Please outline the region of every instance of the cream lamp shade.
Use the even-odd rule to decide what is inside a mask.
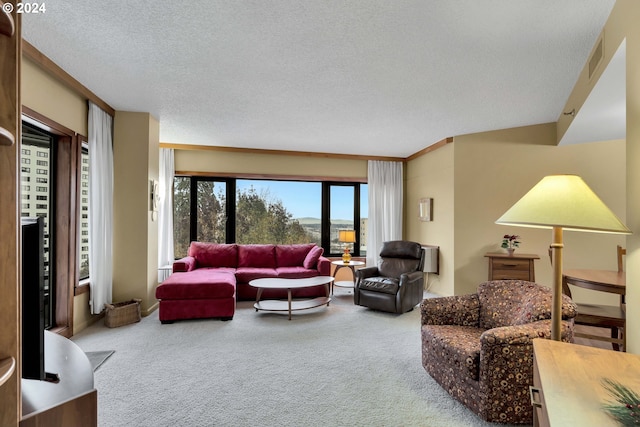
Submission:
[[[545,177],[496,221],[496,224],[544,228],[561,227],[565,230],[572,230],[624,234],[632,233],[588,186],[578,175],[554,175]]]
[[[552,252],[553,274],[551,318],[551,339],[561,341],[562,330],[561,320],[562,314],[562,275],[563,229],[569,230],[624,234],[632,233],[588,186],[578,175],[552,175],[544,178],[519,200],[496,221],[497,224],[526,227],[549,228],[553,229],[551,246]]]
[[[356,240],[356,234],[355,230],[339,230],[339,241],[345,243],[354,243]]]

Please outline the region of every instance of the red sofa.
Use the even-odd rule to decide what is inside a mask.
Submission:
[[[221,244],[193,242],[189,246],[188,256],[174,262],[172,275],[159,285],[156,290],[156,298],[160,300],[159,315],[161,323],[170,323],[176,320],[202,318],[220,318],[224,320],[231,320],[235,312],[235,300],[256,300],[257,289],[248,284],[252,279],[277,277],[286,278],[305,278],[319,276],[329,276],[331,272],[331,261],[322,256],[323,249],[313,244],[274,245],[266,244]],[[295,297],[309,297],[326,296],[326,289],[324,285],[295,289],[291,296]],[[286,289],[266,289],[261,296],[265,299],[287,299]]]

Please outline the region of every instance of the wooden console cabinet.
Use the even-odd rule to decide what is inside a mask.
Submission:
[[[56,374],[60,377],[57,383],[45,381],[22,379],[22,419],[19,427],[33,427],[46,426],[59,427],[74,426],[93,427],[97,426],[97,392],[94,386],[94,374],[90,363],[86,355],[76,344],[64,337],[45,330],[45,371]]]
[[[520,254],[514,253],[511,257],[506,253],[486,253],[485,256],[489,259],[488,280],[507,280],[511,279],[518,280],[523,280],[535,282],[534,260],[539,259],[539,256],[534,254]]]
[[[532,389],[532,403],[534,407],[534,426],[570,426],[591,427],[614,426],[619,424],[602,409],[602,405],[613,400],[602,384],[602,379],[607,378],[620,383],[640,394],[640,356],[633,354],[543,339],[535,339],[533,343],[534,351],[534,385]]]

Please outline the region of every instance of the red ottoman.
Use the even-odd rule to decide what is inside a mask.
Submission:
[[[156,290],[156,298],[160,300],[159,311],[159,318],[162,323],[171,323],[176,320],[204,318],[221,318],[221,320],[231,320],[235,314],[236,297],[236,281],[233,269],[214,269],[201,268],[187,272],[178,272],[173,274],[158,286]]]

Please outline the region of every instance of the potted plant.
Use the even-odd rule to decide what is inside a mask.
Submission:
[[[501,247],[507,250],[507,251],[510,256],[514,254],[515,248],[518,248],[521,242],[520,241],[520,236],[516,235],[509,235],[507,234],[503,236]]]

